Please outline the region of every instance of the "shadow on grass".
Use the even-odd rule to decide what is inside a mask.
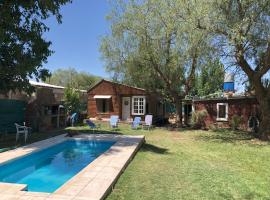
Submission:
[[[240,194],[242,200],[243,199],[247,200],[262,199],[266,199],[265,196],[256,191],[250,190],[252,191],[246,191]],[[221,191],[220,193],[219,191],[219,196],[223,199],[236,199],[234,195],[226,191]]]
[[[159,147],[148,143],[144,143],[141,148],[140,151],[145,152],[150,152],[158,154],[169,154],[168,149]]]
[[[195,136],[195,139],[199,140],[216,142],[221,143],[234,143],[245,142],[247,143],[255,138],[253,135],[247,132],[239,131],[234,131],[223,129],[219,129],[215,130],[212,130],[210,134],[209,133],[198,135],[200,136]]]
[[[64,133],[64,130],[52,130],[54,131],[40,132],[34,132],[29,135],[26,143],[25,144],[24,138],[21,134],[17,142],[16,141],[16,134],[14,133],[9,133],[0,137],[0,153],[9,150],[20,147],[36,142],[60,135]]]
[[[75,130],[66,130],[66,132],[76,132],[84,134],[114,134],[123,135],[123,133],[119,130],[121,129],[105,130],[101,130],[103,129],[99,130],[83,129],[77,129]]]

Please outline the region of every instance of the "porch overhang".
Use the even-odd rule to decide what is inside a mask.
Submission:
[[[94,95],[94,99],[109,99],[113,96],[110,95]]]

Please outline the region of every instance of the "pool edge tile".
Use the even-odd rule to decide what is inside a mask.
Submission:
[[[98,157],[54,192],[53,193],[31,192],[21,191],[25,189],[25,185],[21,187],[17,186],[17,191],[14,186],[16,192],[10,195],[8,191],[4,192],[8,200],[13,195],[15,199],[35,199],[66,200],[70,199],[77,200],[81,200],[88,199],[93,200],[104,199],[108,194],[124,170],[133,158],[143,143],[145,139],[144,135],[132,136],[112,134],[82,134],[72,138],[66,137],[62,133],[62,135],[51,138],[41,141],[13,150],[6,152],[0,154],[0,164],[13,159],[41,150],[70,139],[106,140],[112,140],[116,142],[105,152]],[[1,190],[1,182],[0,184],[0,192]],[[97,188],[94,191],[93,188]],[[80,181],[82,179],[85,181]],[[17,184],[10,184],[15,185]]]

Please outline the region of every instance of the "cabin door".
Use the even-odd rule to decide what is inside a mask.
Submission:
[[[130,119],[130,112],[131,108],[130,97],[122,97],[122,120],[126,121],[129,117]]]

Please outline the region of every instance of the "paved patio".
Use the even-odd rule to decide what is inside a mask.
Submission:
[[[53,193],[30,192],[26,191],[28,185],[20,184],[0,183],[0,188],[1,200],[69,200],[93,200],[104,199],[109,192],[116,181],[140,147],[144,140],[144,136],[128,136],[108,134],[93,134],[89,135],[83,134],[72,138],[73,139],[107,140],[113,140],[117,142],[107,151],[101,155],[68,181]],[[0,164],[6,161],[11,160],[20,156],[26,155],[35,151],[41,150],[62,142],[71,138],[61,135],[56,137],[45,140],[20,148],[6,152],[0,154]]]

